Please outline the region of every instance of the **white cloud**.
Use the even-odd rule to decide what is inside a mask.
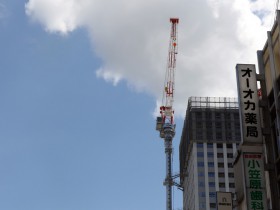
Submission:
[[[155,96],[156,100],[161,102],[161,97],[165,72],[170,30],[169,17],[180,17],[179,30],[179,52],[177,61],[175,107],[178,113],[184,115],[188,96],[236,96],[235,67],[237,63],[256,63],[256,51],[262,48],[266,39],[266,31],[270,29],[274,11],[274,1],[269,0],[204,0],[198,1],[172,0],[152,0],[148,1],[134,0],[120,0],[116,1],[96,0],[29,0],[26,6],[26,14],[33,20],[42,24],[47,31],[66,34],[80,27],[85,27],[89,32],[95,53],[101,58],[104,64],[97,72],[97,76],[101,77],[115,85],[121,80],[125,80],[131,86],[138,91],[144,91]]]

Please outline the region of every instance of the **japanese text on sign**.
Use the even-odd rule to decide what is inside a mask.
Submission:
[[[240,113],[242,129],[242,141],[244,142],[257,143],[261,143],[262,141],[261,129],[260,124],[259,113],[258,100],[258,96],[256,76],[255,66],[250,64],[237,64],[237,71],[238,91],[239,97]]]
[[[261,154],[244,154],[244,162],[246,181],[247,194],[248,202],[247,200],[248,210],[266,210],[265,201],[266,201],[264,187],[265,189],[264,178],[263,160]]]

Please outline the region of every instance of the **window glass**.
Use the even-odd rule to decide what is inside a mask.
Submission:
[[[199,197],[205,197],[205,192],[199,192]]]
[[[225,177],[225,174],[221,172],[217,174],[219,175],[217,176],[221,177]]]
[[[215,173],[213,172],[208,172],[208,176],[211,177],[215,177]]]
[[[234,178],[234,173],[228,173],[228,175],[230,178]]]
[[[208,167],[214,167],[214,162],[208,162]]]
[[[197,157],[204,157],[204,153],[202,152],[197,152]]]
[[[213,157],[214,156],[213,152],[208,152],[207,155],[209,157]]]
[[[223,153],[217,153],[217,157],[219,158],[223,158]]]
[[[227,156],[229,158],[233,158],[233,154],[232,153],[228,153]]]
[[[215,117],[216,119],[220,119],[221,117],[221,113],[215,113]]]
[[[206,122],[206,128],[212,128],[212,122]]]
[[[222,127],[222,126],[221,122],[216,122],[215,125],[217,129],[221,129]]]
[[[211,198],[216,197],[216,192],[210,192],[209,195],[209,197],[213,197]]]
[[[198,167],[204,167],[204,162],[199,162],[197,163]]]
[[[209,187],[215,187],[215,182],[209,182]]]
[[[224,168],[224,163],[218,162],[218,168]]]
[[[216,132],[216,138],[217,140],[221,140],[222,138],[222,133],[220,132]]]
[[[229,187],[231,188],[235,188],[235,184],[233,183],[229,183]]]
[[[198,183],[199,187],[204,187],[205,186],[203,181],[201,181]]]
[[[204,172],[198,172],[198,176],[201,177],[205,176],[204,175]]]
[[[199,204],[199,208],[204,209],[205,207],[205,202],[200,202]]]
[[[221,188],[225,188],[225,183],[219,183],[219,187]]]
[[[210,208],[216,208],[216,203],[210,203]]]

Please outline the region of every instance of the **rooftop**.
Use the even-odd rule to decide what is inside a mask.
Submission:
[[[227,108],[234,109],[238,109],[239,107],[237,98],[223,97],[195,97],[193,96],[189,98],[188,103],[188,109],[197,108],[210,108],[223,109]]]

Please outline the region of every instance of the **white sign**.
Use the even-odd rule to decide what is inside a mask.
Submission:
[[[264,177],[264,170],[263,157],[261,153],[245,153],[243,154],[244,162],[245,180],[246,184],[247,200],[247,210],[267,210],[266,199],[266,195]]]
[[[231,192],[217,192],[217,210],[232,210],[232,196]]]
[[[262,143],[262,137],[260,120],[257,85],[255,65],[249,64],[237,64],[236,68],[238,89],[239,103],[240,109],[239,109],[241,124],[241,128],[242,142],[247,143]]]

